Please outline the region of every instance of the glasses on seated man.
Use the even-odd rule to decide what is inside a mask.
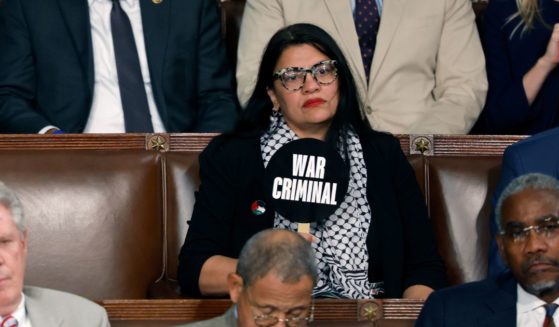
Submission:
[[[253,316],[252,317],[256,325],[260,327],[269,327],[274,326],[280,322],[285,323],[286,326],[291,327],[303,327],[314,320],[314,303],[311,303],[310,308],[306,305],[292,307],[283,312],[277,308],[272,308],[268,305],[255,302],[252,297],[248,288],[246,288],[245,291],[247,301],[251,308]],[[286,317],[284,318],[278,317],[281,313]],[[262,312],[266,311],[266,313]]]
[[[559,234],[559,217],[552,215],[546,215],[537,219],[535,224],[527,226],[521,223],[513,221],[507,223],[503,230],[498,233],[504,237],[504,238],[515,243],[523,243],[528,239],[529,235],[532,230],[539,236],[542,236],[546,238],[556,238]]]
[[[253,318],[257,326],[262,327],[269,327],[274,326],[278,323],[281,322],[285,323],[288,327],[300,327],[307,326],[307,323],[313,321],[312,313],[310,316],[301,317],[297,317],[279,318],[277,316],[269,315],[254,315]]]

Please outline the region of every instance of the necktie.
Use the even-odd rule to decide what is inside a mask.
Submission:
[[[368,81],[370,69],[376,43],[376,38],[380,22],[380,18],[377,5],[375,0],[356,0],[354,18],[363,62],[366,76]]]
[[[18,322],[13,316],[9,315],[8,315],[4,317],[3,318],[0,324],[0,327],[16,327],[18,326]]]
[[[119,0],[112,0],[113,4],[110,16],[113,41],[119,86],[124,115],[125,127],[126,132],[153,132],[147,97],[143,80],[138,54],[130,21],[128,17],[121,7]]]
[[[555,324],[553,319],[553,315],[555,312],[558,306],[558,305],[554,303],[550,303],[545,305],[544,306],[546,313],[545,319],[543,325],[543,327],[555,327]]]

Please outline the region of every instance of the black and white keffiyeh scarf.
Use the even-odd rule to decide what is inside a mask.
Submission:
[[[367,173],[360,141],[355,132],[350,130],[347,134],[345,142],[340,141],[338,147],[340,153],[344,153],[343,144],[347,146],[350,168],[350,175],[348,189],[343,201],[333,214],[318,226],[315,222],[311,224],[310,233],[316,237],[318,241],[312,243],[317,259],[319,273],[317,285],[313,291],[313,297],[325,297],[363,299],[373,298],[378,294],[383,292],[382,283],[372,283],[368,281],[369,254],[367,248],[366,240],[371,221],[371,210],[366,196],[367,178]],[[262,157],[266,168],[269,161],[276,151],[289,142],[298,139],[297,135],[288,127],[281,114],[275,113],[271,118],[270,129],[260,137]],[[274,224],[274,228],[281,228],[296,231],[298,226],[276,213]]]

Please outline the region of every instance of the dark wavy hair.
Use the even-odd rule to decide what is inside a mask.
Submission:
[[[254,91],[247,104],[235,129],[234,134],[257,133],[264,133],[269,127],[273,105],[267,93],[267,88],[273,88],[273,75],[276,64],[284,50],[294,45],[310,45],[337,62],[338,78],[338,93],[339,103],[326,139],[334,143],[338,135],[343,134],[351,127],[358,132],[368,130],[369,126],[363,119],[361,115],[356,86],[348,65],[347,61],[338,45],[330,35],[322,29],[312,24],[300,23],[285,27],[276,32],[270,40],[264,52],[260,66]]]

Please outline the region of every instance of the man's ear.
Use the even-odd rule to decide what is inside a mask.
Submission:
[[[502,260],[505,264],[507,266],[508,266],[507,257],[506,259],[505,250],[505,246],[503,236],[499,234],[498,234],[495,236],[498,247],[499,253],[499,254]]]
[[[243,288],[243,280],[241,276],[235,273],[229,273],[227,277],[227,281],[229,292],[230,297],[233,303],[237,303]]]

